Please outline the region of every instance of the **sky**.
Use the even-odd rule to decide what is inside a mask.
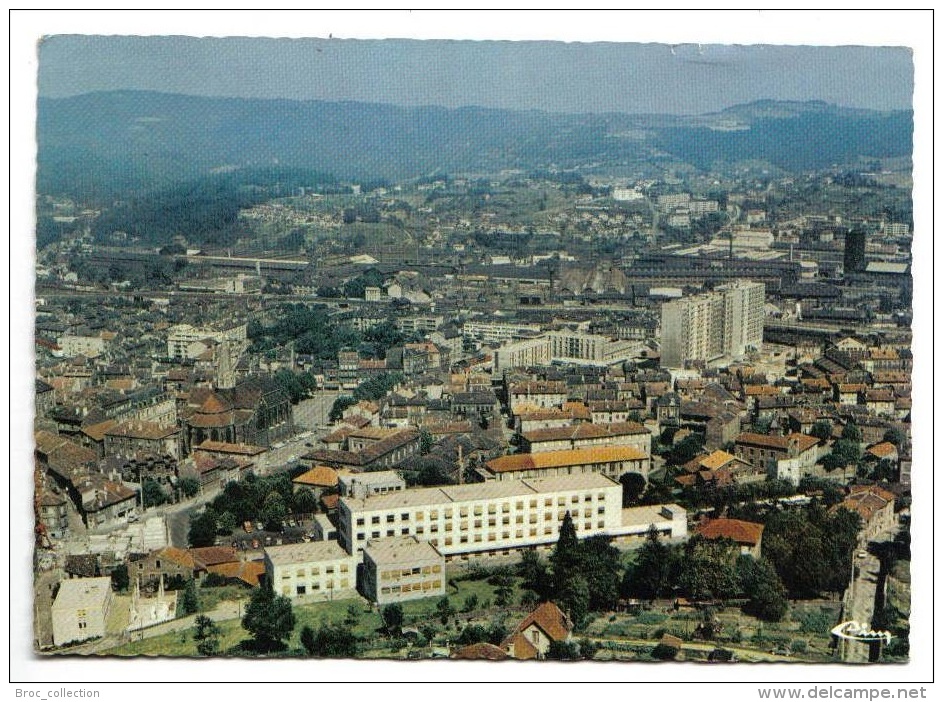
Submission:
[[[843,46],[802,46],[536,41],[486,41],[311,38],[53,35],[40,42],[38,84],[40,96],[61,97],[101,90],[132,89],[224,97],[348,100],[406,105],[475,106],[560,112],[602,112],[700,114],[759,99],[822,100],[844,106],[884,110],[911,108],[913,92],[913,57],[907,47]]]

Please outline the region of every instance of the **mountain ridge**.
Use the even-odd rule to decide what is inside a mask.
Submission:
[[[912,151],[912,110],[884,112],[841,107],[818,101],[759,100],[703,115],[644,115],[624,113],[563,113],[470,106],[456,108],[347,101],[207,97],[149,91],[119,90],[37,100],[38,192],[103,200],[207,174],[215,168],[281,164],[308,168],[346,178],[410,178],[438,169],[456,172],[485,172],[514,168],[576,168],[588,163],[607,164],[640,162],[662,154],[706,170],[716,161],[742,157],[763,160],[790,170],[815,169],[862,155],[874,157],[909,155]]]

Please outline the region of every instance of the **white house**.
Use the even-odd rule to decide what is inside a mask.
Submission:
[[[105,622],[113,600],[110,577],[81,578],[62,581],[52,607],[53,641],[57,647],[72,642],[78,642],[105,635]]]

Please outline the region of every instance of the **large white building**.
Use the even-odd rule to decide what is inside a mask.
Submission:
[[[740,356],[752,349],[760,349],[762,344],[765,292],[765,284],[751,281],[738,281],[719,287],[714,292],[663,302],[661,320],[661,366],[679,368],[687,361],[709,361],[725,355]]]
[[[360,553],[368,540],[401,536],[411,536],[427,541],[445,556],[446,561],[486,555],[504,555],[515,549],[553,546],[558,540],[560,524],[568,511],[580,539],[601,534],[617,538],[644,533],[650,524],[627,524],[623,522],[622,486],[599,473],[583,474],[414,489],[358,499],[342,498],[339,504],[339,543],[353,554]],[[674,538],[686,536],[686,514],[680,507],[671,506],[669,533]]]
[[[106,619],[113,600],[110,577],[80,578],[61,581],[52,609],[53,642],[57,646],[104,636]]]
[[[596,365],[609,365],[632,358],[637,355],[641,348],[639,341],[616,339],[605,336],[577,331],[554,331],[540,337],[508,343],[495,350],[494,355],[494,368],[495,372],[514,367],[526,367],[550,364],[553,360]]]
[[[748,281],[738,281],[716,288],[724,297],[724,314],[723,335],[724,353],[728,355],[740,356],[752,349],[758,349],[762,346],[765,294],[765,287],[763,283]]]
[[[523,340],[504,344],[493,352],[494,369],[496,373],[509,368],[521,368],[548,365],[552,362],[551,342],[545,336],[540,338]]]
[[[293,599],[299,598],[314,599],[342,598],[354,596],[356,585],[357,558],[352,556],[334,541],[312,542],[268,547],[264,549],[265,574],[276,595],[283,596]]]
[[[217,342],[229,341],[234,342],[244,342],[247,337],[247,325],[243,324],[226,330],[199,329],[187,324],[180,324],[171,328],[168,335],[167,348],[167,355],[172,358],[192,358],[204,352],[205,348],[196,343],[208,339],[212,339]]]
[[[462,328],[463,336],[474,338],[487,343],[504,343],[531,334],[539,333],[541,329],[539,324],[511,322],[482,321],[471,320],[464,322]]]

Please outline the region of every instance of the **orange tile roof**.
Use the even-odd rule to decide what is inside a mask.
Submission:
[[[776,395],[781,394],[781,389],[768,385],[744,385],[744,395]]]
[[[233,443],[218,441],[206,440],[199,445],[194,447],[194,450],[245,455],[256,455],[267,452],[263,447],[240,443]]]
[[[736,457],[722,450],[716,450],[700,461],[699,465],[708,470],[714,470],[723,466],[732,461],[737,460]]]
[[[893,494],[886,490],[877,486],[854,486],[850,488],[851,493],[834,508],[844,508],[858,513],[864,522],[869,522],[876,513],[894,504],[895,498]]]
[[[227,578],[240,580],[253,587],[260,586],[260,576],[264,575],[265,571],[265,566],[263,561],[238,561],[218,564],[206,567],[208,572],[217,574]]]
[[[337,508],[339,502],[340,496],[336,494],[330,494],[328,495],[322,495],[320,502],[329,510],[332,510]]]
[[[190,548],[189,553],[193,556],[194,560],[207,567],[214,566],[224,563],[239,562],[239,555],[233,547],[217,546]]]
[[[632,447],[626,446],[600,446],[586,448],[544,452],[533,454],[518,454],[500,457],[486,463],[491,472],[500,473],[600,463],[630,460],[639,460],[647,458],[645,454]]]
[[[195,567],[196,563],[192,555],[187,551],[174,547],[165,547],[157,553],[162,558],[173,562],[178,565],[191,569]]]
[[[760,542],[764,528],[763,524],[756,523],[733,519],[721,518],[717,519],[711,519],[698,526],[696,530],[698,534],[708,539],[728,538],[739,544],[754,546]]]
[[[897,448],[891,442],[882,442],[872,446],[867,449],[868,452],[880,458],[884,458],[897,453]]]
[[[338,474],[336,470],[326,466],[316,466],[293,479],[292,483],[303,485],[309,485],[319,487],[332,487],[338,485]]]

